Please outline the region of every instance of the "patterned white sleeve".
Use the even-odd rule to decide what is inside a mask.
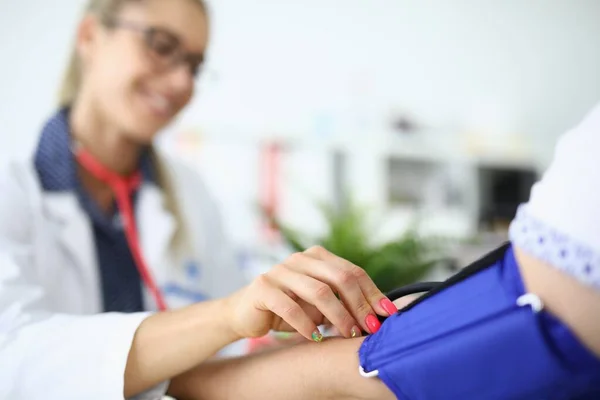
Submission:
[[[587,115],[579,125],[564,134],[558,142],[552,163],[539,182],[533,186],[528,204],[521,205],[517,214],[510,227],[510,240],[519,247],[559,269],[573,276],[582,282],[600,290],[600,105]]]

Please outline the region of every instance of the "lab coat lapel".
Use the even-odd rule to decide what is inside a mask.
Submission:
[[[64,192],[66,193],[56,193],[46,195],[44,201],[44,207],[48,217],[56,227],[58,242],[73,261],[76,266],[81,277],[83,285],[90,290],[95,291],[99,290],[97,286],[98,278],[97,264],[95,260],[95,252],[93,236],[89,220],[81,208],[77,199],[73,194]],[[91,297],[98,293],[90,293]]]
[[[145,184],[140,189],[136,211],[136,220],[143,254],[149,266],[160,281],[165,279],[164,273],[159,267],[165,260],[172,239],[175,231],[175,222],[173,217],[165,207],[163,194],[155,185]]]

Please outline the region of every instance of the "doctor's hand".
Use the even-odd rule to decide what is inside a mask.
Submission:
[[[318,328],[319,325],[332,324],[344,337],[356,337],[361,335],[361,330],[371,333],[378,331],[380,324],[376,315],[389,316],[397,311],[396,307],[375,285],[364,270],[320,247],[314,247],[304,252],[294,254],[267,273],[261,275],[248,286],[224,300],[230,328],[240,337],[252,338],[265,336],[270,330],[292,332],[296,331],[309,340],[321,341],[323,337]]]

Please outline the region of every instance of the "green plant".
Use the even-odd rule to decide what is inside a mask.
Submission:
[[[425,276],[440,259],[441,249],[439,240],[421,237],[417,232],[415,228],[411,228],[394,240],[381,244],[377,244],[372,240],[375,232],[367,226],[367,210],[348,201],[343,209],[336,209],[330,205],[322,204],[320,208],[329,228],[327,233],[324,237],[316,238],[310,238],[276,219],[272,221],[279,229],[285,242],[295,251],[303,251],[312,245],[321,245],[331,252],[363,268],[369,275],[380,289],[385,292],[400,286],[417,281]]]

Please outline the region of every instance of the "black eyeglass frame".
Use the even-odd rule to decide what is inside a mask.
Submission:
[[[135,31],[141,33],[146,47],[154,58],[164,63],[163,67],[174,67],[183,64],[187,65],[192,76],[196,78],[200,73],[205,60],[203,53],[184,52],[179,36],[168,29],[119,19],[108,19],[103,22],[106,27],[110,29],[120,28]],[[163,44],[168,42],[169,46],[164,50],[159,48],[160,44],[156,44],[159,40],[163,40]]]

